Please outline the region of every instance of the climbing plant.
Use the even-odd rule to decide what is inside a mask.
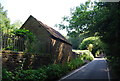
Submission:
[[[18,29],[12,32],[12,33],[17,36],[18,36],[20,40],[22,38],[24,42],[26,52],[33,52],[35,51],[31,49],[34,49],[32,48],[33,44],[34,43],[36,38],[34,34],[28,30],[24,29]]]

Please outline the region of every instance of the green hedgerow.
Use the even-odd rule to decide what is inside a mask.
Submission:
[[[45,72],[41,69],[37,70],[21,70],[17,72],[15,72],[15,78],[16,76],[15,80],[24,81],[44,81],[47,77]]]

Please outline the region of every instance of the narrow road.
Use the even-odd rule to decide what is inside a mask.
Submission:
[[[59,81],[110,81],[109,71],[106,60],[103,58],[95,58],[94,60],[87,64],[77,69],[68,75],[60,79]]]

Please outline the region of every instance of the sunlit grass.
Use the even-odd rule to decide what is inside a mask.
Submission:
[[[75,49],[71,50],[77,54],[79,54],[83,57],[90,60],[90,59],[93,60],[94,58],[93,54],[88,50],[73,50]]]
[[[72,51],[78,54],[83,53],[88,51],[90,50],[77,50],[73,49]]]

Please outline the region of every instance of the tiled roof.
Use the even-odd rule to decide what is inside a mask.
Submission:
[[[53,38],[59,40],[68,44],[70,45],[72,44],[68,42],[68,40],[57,31],[52,28],[49,26],[45,24],[44,24],[40,21],[35,18],[31,15],[30,16],[27,20],[28,22],[30,17],[35,19],[44,29],[45,27],[45,30],[47,30],[51,36]],[[24,22],[23,26],[25,24]],[[22,25],[21,29],[23,27]]]
[[[43,27],[55,38],[60,39],[62,41],[67,43],[71,45],[66,38],[57,31],[52,28],[51,27],[47,25],[42,23],[42,22],[37,20],[42,26]]]

